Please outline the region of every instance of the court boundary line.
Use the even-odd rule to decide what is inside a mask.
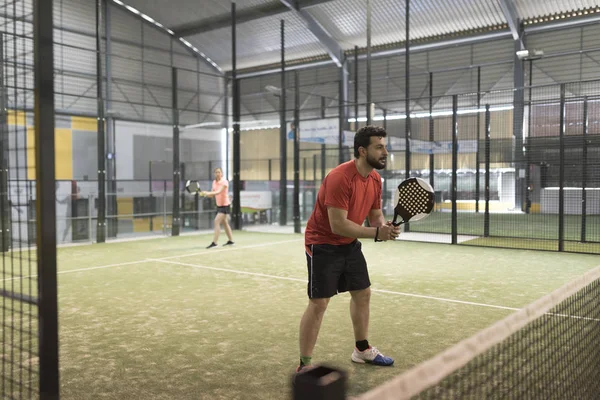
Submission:
[[[161,259],[148,259],[148,261],[154,262],[158,262],[166,264],[179,265],[198,269],[219,271],[220,272],[226,272],[243,275],[247,275],[263,277],[273,279],[277,279],[307,283],[307,279],[302,279],[289,277],[236,270],[223,268],[203,266],[203,265],[172,261]],[[372,292],[398,295],[407,297],[420,298],[442,302],[476,306],[483,307],[509,310],[514,311],[518,311],[522,309],[518,308],[501,306],[483,303],[479,303],[438,297],[423,295],[392,291],[381,289],[377,289],[371,288]]]
[[[252,245],[217,249],[185,254],[181,255],[156,258],[148,258],[127,262],[104,265],[57,272],[57,274],[64,274],[78,272],[84,272],[94,270],[131,265],[142,264],[150,262],[157,262],[165,264],[178,265],[199,269],[227,272],[242,275],[257,276],[267,278],[307,283],[305,279],[258,273],[238,270],[204,266],[204,265],[186,263],[175,261],[169,261],[175,258],[180,258],[220,252],[226,252],[264,247],[272,245],[295,242],[303,240],[305,238],[298,238],[289,240],[263,243]],[[512,311],[520,311],[522,308],[513,307],[451,299],[433,296],[379,289],[371,287],[371,291],[377,293],[397,295],[407,297],[418,298],[448,303],[460,304],[488,308],[500,309]],[[4,282],[23,279],[35,278],[39,275],[32,275],[30,276],[6,278],[0,281]],[[556,316],[571,317],[566,315],[556,314]]]
[[[200,252],[184,254],[180,255],[154,259],[152,260],[166,260],[174,258],[179,258],[199,255],[212,253],[236,251],[237,250],[250,249],[286,243],[289,243],[304,240],[302,237],[297,239],[263,243],[251,245],[216,249],[210,250],[205,250]],[[89,267],[63,271],[58,271],[57,274],[64,274],[76,272],[84,272],[89,270],[93,270],[139,264],[147,263],[149,259],[142,259],[128,262]],[[5,278],[0,281],[5,282],[23,279],[35,278],[39,276],[35,273],[34,275]]]

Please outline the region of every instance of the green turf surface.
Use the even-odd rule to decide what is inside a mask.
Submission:
[[[495,237],[558,240],[559,222],[558,215],[548,214],[526,214],[510,213],[504,214],[490,213],[490,228],[489,235]],[[451,234],[451,212],[434,212],[425,219],[411,224],[411,230],[415,232],[444,233]],[[469,235],[484,236],[484,213],[458,212],[457,217],[457,227],[459,235]],[[564,220],[565,231],[564,235],[565,241],[581,241],[581,216],[565,215]],[[586,225],[586,241],[593,242],[600,242],[600,215],[587,216]]]
[[[166,238],[65,248],[59,249],[59,282],[61,399],[289,399],[289,379],[298,362],[298,325],[306,304],[306,265],[302,235],[235,232],[236,247],[205,250],[210,235]],[[597,256],[405,242],[375,243],[364,239],[363,249],[368,262],[374,291],[371,308],[370,342],[396,360],[394,367],[388,368],[351,364],[350,357],[354,342],[348,308],[349,296],[344,293],[332,299],[321,329],[313,360],[347,370],[349,374],[348,395],[358,395],[406,370],[513,312],[509,309],[489,307],[494,306],[519,308],[546,294],[600,263]]]

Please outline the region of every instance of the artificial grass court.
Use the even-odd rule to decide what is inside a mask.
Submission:
[[[306,304],[306,265],[302,235],[235,232],[235,247],[204,250],[212,235],[198,235],[59,248],[59,291],[61,398],[69,399],[290,399],[290,377],[298,362],[298,325]],[[349,314],[349,294],[333,297],[324,319],[313,360],[346,370],[349,375],[348,396],[358,395],[410,368],[566,283],[600,264],[600,256],[499,249],[397,241],[378,244],[364,238],[363,249],[368,262],[373,287],[369,341],[395,360],[393,368],[353,364],[350,360],[354,342]]]

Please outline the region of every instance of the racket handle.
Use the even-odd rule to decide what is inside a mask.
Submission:
[[[392,225],[397,227],[397,226],[401,225],[407,221],[405,221],[403,220],[399,222],[396,222],[398,217],[398,214],[396,214],[395,213],[394,218],[392,222]]]

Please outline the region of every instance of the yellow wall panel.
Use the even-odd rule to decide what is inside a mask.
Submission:
[[[96,132],[98,127],[97,119],[94,118],[78,117],[73,116],[72,119],[71,127],[73,130],[88,131]]]
[[[27,152],[26,150],[27,156],[27,175],[29,180],[35,180],[36,178],[35,163],[36,165],[35,152],[35,131],[33,127],[27,127],[27,134],[26,132],[27,140],[26,146]]]
[[[25,126],[26,124],[26,116],[25,112],[21,111],[8,110],[7,115],[7,125]]]
[[[117,198],[117,203],[118,215],[132,215],[133,213],[133,198]]]
[[[57,128],[59,129],[55,129],[55,164],[56,180],[73,180],[73,163],[72,140],[72,133],[71,129]]]
[[[55,175],[57,180],[71,180],[73,177],[73,165],[72,142],[72,133],[71,129],[59,128],[55,130]],[[32,127],[27,127],[27,171],[28,179],[35,180],[36,178],[35,170],[36,166],[35,143],[35,129]]]

